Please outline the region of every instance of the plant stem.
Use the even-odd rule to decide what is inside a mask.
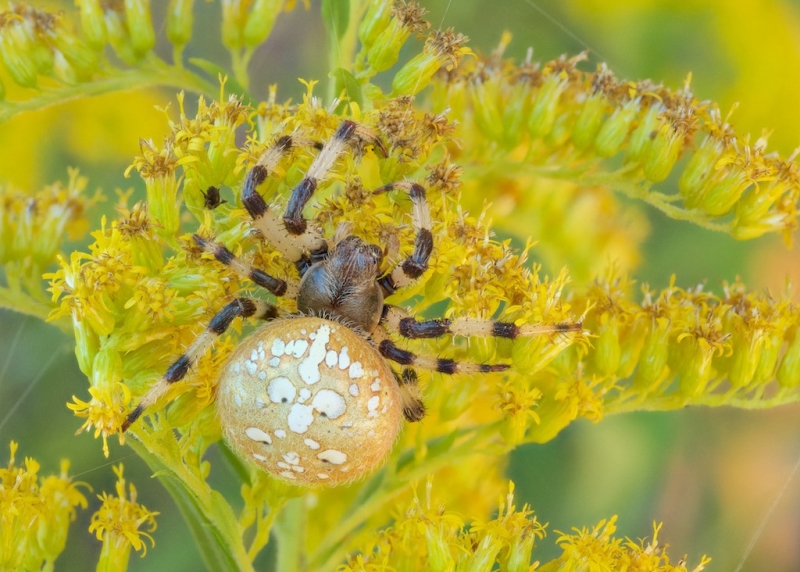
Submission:
[[[306,519],[305,504],[305,496],[288,500],[273,524],[277,542],[277,557],[276,570],[283,572],[298,572],[305,568],[303,560],[304,552]]]

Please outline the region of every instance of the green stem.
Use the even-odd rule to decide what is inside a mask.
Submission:
[[[148,66],[136,69],[120,71],[112,75],[89,82],[72,86],[65,86],[43,92],[36,96],[26,100],[17,102],[0,102],[0,123],[8,121],[19,113],[39,109],[92,95],[98,95],[116,91],[144,88],[160,85],[188,90],[209,95],[213,95],[217,91],[216,87],[191,71],[167,64],[159,65],[149,61]]]
[[[368,6],[368,2],[361,0],[350,0],[349,22],[345,34],[336,36],[330,34],[328,40],[328,68],[331,72],[339,67],[352,72],[354,66],[356,49],[358,42],[358,28]],[[329,77],[326,101],[331,102],[339,95],[336,91],[336,85],[337,81],[335,77]]]
[[[274,523],[274,529],[277,541],[277,561],[276,570],[283,572],[298,572],[304,569],[303,562],[305,538],[306,515],[305,508],[305,496],[288,500]]]

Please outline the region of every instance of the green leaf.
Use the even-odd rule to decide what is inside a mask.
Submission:
[[[337,68],[328,75],[335,80],[336,86],[336,93],[338,97],[344,92],[349,101],[357,103],[359,106],[363,106],[363,97],[361,85],[358,81],[350,72],[343,68]]]
[[[345,34],[348,28],[350,8],[350,0],[322,0],[322,15],[324,24],[332,41],[328,42],[330,46],[335,46]]]

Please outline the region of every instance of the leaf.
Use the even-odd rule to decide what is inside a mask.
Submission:
[[[358,81],[350,72],[343,68],[337,68],[328,75],[335,80],[336,94],[338,96],[344,92],[349,101],[357,103],[359,106],[363,106],[363,97],[361,85]]]
[[[350,0],[322,0],[321,10],[324,24],[332,41],[328,44],[334,46],[339,43],[339,39],[343,37],[348,29],[350,8]]]

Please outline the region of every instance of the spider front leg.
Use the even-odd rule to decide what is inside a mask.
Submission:
[[[420,184],[406,181],[390,184],[375,190],[373,194],[379,194],[393,190],[405,190],[409,195],[413,204],[413,211],[412,216],[416,234],[414,249],[411,255],[393,269],[391,273],[380,278],[378,282],[386,296],[393,294],[399,289],[409,285],[419,278],[427,270],[429,261],[433,248],[433,240],[430,215],[425,190]]]
[[[193,239],[198,246],[206,252],[213,255],[216,260],[228,266],[241,277],[249,279],[276,296],[284,296],[292,298],[296,298],[298,290],[298,283],[291,281],[286,281],[272,276],[237,257],[222,244],[205,239],[198,234],[194,234]]]
[[[269,207],[257,190],[258,186],[265,181],[270,172],[274,171],[282,157],[288,154],[291,150],[300,146],[307,146],[308,142],[301,138],[287,135],[278,138],[267,150],[255,166],[246,175],[241,194],[241,200],[252,219],[254,227],[287,259],[296,265],[302,274],[313,262],[324,257],[327,252],[327,242],[315,228],[306,228],[303,233],[293,234],[288,231],[284,223]]]
[[[279,316],[280,310],[275,306],[264,301],[247,298],[237,298],[228,304],[214,316],[207,328],[169,368],[162,378],[148,391],[134,410],[127,416],[120,429],[124,433],[142,414],[149,407],[165,394],[171,385],[183,379],[188,371],[214,342],[221,335],[225,332],[236,317],[252,317],[265,320],[272,320]]]
[[[307,171],[306,175],[294,189],[283,217],[284,226],[291,236],[302,236],[307,233],[308,224],[302,213],[303,209],[321,182],[327,177],[340,155],[345,152],[352,143],[360,141],[372,144],[386,156],[387,152],[377,135],[364,126],[349,120],[345,120],[315,158]]]

